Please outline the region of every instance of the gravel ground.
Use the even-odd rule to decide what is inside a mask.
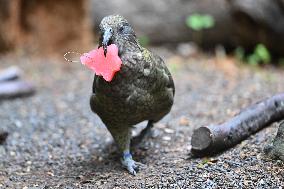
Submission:
[[[263,147],[271,141],[272,137],[276,134],[277,124],[265,129],[233,148],[221,154],[209,158],[195,159],[190,157],[190,139],[193,129],[203,125],[218,123],[227,120],[241,109],[248,105],[271,95],[284,91],[284,70],[269,67],[259,68],[254,68],[232,64],[232,60],[200,56],[193,58],[185,59],[160,49],[155,49],[165,57],[173,73],[176,85],[176,94],[175,103],[171,113],[155,126],[152,137],[145,140],[138,148],[134,149],[134,158],[146,165],[135,177],[128,174],[120,165],[117,152],[110,135],[97,116],[92,113],[88,105],[92,82],[92,73],[79,64],[62,63],[62,60],[19,57],[12,55],[8,55],[0,59],[2,69],[11,64],[18,64],[25,72],[25,78],[34,81],[37,87],[37,93],[31,97],[0,102],[0,113],[1,127],[10,133],[5,143],[0,146],[0,188],[139,188],[282,188],[284,184],[284,170],[282,162],[271,160],[265,157],[262,152]],[[135,134],[145,123],[138,125]]]

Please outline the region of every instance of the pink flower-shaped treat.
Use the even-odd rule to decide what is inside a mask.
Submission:
[[[104,51],[102,47],[99,48],[83,54],[80,58],[82,64],[87,66],[90,69],[94,71],[96,75],[102,76],[106,81],[110,82],[113,78],[116,72],[120,70],[122,62],[119,56],[118,55],[118,49],[116,45],[112,44],[107,47],[107,53],[105,58],[104,53]]]

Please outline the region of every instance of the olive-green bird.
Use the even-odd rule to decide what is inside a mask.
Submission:
[[[162,59],[157,55],[142,47],[137,40],[135,32],[124,17],[117,15],[111,15],[104,18],[100,24],[100,29],[101,33],[100,44],[103,47],[105,55],[107,54],[107,46],[111,44],[115,44],[119,50],[118,54],[122,61],[121,69],[116,74],[111,82],[107,82],[100,76],[95,75],[93,83],[93,92],[90,101],[91,110],[98,115],[104,123],[114,139],[122,156],[121,161],[123,165],[131,174],[135,175],[139,164],[133,160],[130,152],[131,134],[131,130],[133,126],[143,121],[148,120],[147,127],[139,134],[141,135],[137,138],[141,140],[148,131],[153,127],[153,123],[157,122],[169,112],[173,104],[175,89],[174,83],[170,73]]]

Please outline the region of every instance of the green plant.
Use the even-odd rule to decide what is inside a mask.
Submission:
[[[215,24],[215,20],[214,19],[211,15],[205,14],[200,14],[194,13],[196,14],[189,15],[186,19],[186,25],[190,28],[196,31],[200,31],[206,29],[212,28]]]
[[[192,37],[194,42],[195,41],[197,44],[202,45],[203,43],[203,30],[212,28],[215,24],[215,20],[214,19],[211,15],[205,14],[200,14],[196,13],[188,16],[187,17],[185,21],[186,26],[191,29],[195,31]]]
[[[237,47],[234,52],[235,56],[238,60],[243,61],[245,57],[245,50],[241,47]]]
[[[253,54],[249,55],[247,61],[249,64],[256,65],[260,63],[262,63],[266,64],[270,62],[271,60],[270,52],[269,51],[265,46],[266,45],[261,44],[257,44],[254,50]]]
[[[278,61],[278,63],[280,66],[284,66],[284,58],[280,58]]]
[[[244,49],[241,47],[236,48],[235,53],[236,58],[242,61],[246,62],[251,65],[257,65],[261,63],[266,64],[270,62],[271,62],[271,56],[269,51],[262,43],[256,45],[254,51],[246,56],[245,53]]]

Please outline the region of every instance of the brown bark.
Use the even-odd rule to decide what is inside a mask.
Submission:
[[[274,122],[284,119],[284,93],[273,96],[273,97],[266,99],[247,108],[230,120],[220,125],[203,126],[195,130],[192,136],[191,144],[192,146],[192,153],[199,156],[215,153],[229,148],[239,143],[246,138],[251,135]]]
[[[75,1],[63,0],[59,1],[53,0],[47,0],[43,1],[31,0],[28,1],[24,0],[0,0],[0,52],[8,49],[8,48],[21,48],[25,50],[35,52],[33,51],[45,53],[45,55],[51,52],[63,53],[71,49],[74,50],[79,47],[83,48],[91,42],[88,27],[86,4],[86,1],[82,0],[73,0]]]

